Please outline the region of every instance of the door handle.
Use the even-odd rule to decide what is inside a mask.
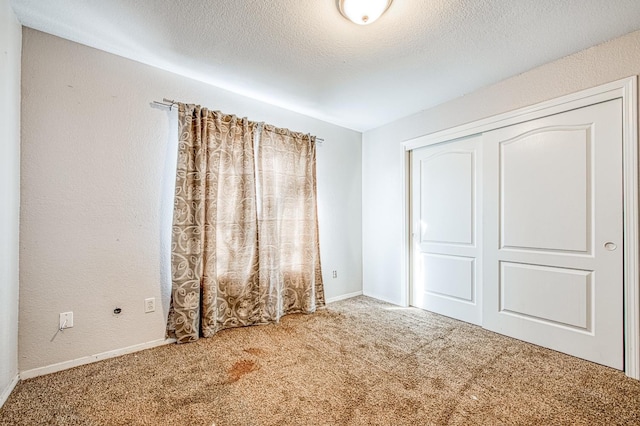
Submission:
[[[604,244],[604,248],[609,251],[613,251],[616,250],[617,246],[615,243],[611,242],[607,242]]]

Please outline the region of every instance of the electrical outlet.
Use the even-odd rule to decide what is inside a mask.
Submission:
[[[145,313],[155,312],[155,298],[146,298],[144,302]]]
[[[337,270],[333,270],[332,273],[332,275],[334,279],[337,278]]]
[[[69,328],[71,328],[74,326],[73,319],[73,312],[67,312],[63,313],[59,313],[59,329],[61,330]]]

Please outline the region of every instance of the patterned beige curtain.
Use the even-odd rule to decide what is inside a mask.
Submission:
[[[268,125],[261,126],[256,151],[258,200],[259,270],[260,282],[271,283],[268,306],[275,310],[269,313],[270,320],[275,320],[284,314],[294,312],[314,312],[317,305],[324,306],[324,293],[320,266],[316,198],[316,146],[314,137]]]
[[[311,137],[211,111],[198,106],[179,104],[179,146],[172,237],[172,268],[173,290],[168,322],[168,334],[182,343],[196,340],[201,336],[208,337],[222,329],[278,321],[282,315],[297,312],[311,313],[325,302],[320,268],[316,202],[315,145]]]

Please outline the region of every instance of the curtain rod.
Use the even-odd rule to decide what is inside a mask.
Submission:
[[[177,101],[164,98],[163,99],[162,101],[153,101],[153,104],[160,105],[158,106],[168,107],[171,111],[173,107],[178,105]],[[316,143],[320,143],[324,142],[324,139],[316,137]]]

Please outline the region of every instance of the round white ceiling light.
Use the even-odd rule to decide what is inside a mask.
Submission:
[[[354,23],[361,25],[367,25],[372,23],[375,21],[388,9],[392,2],[392,0],[337,0],[339,10],[342,15]]]

